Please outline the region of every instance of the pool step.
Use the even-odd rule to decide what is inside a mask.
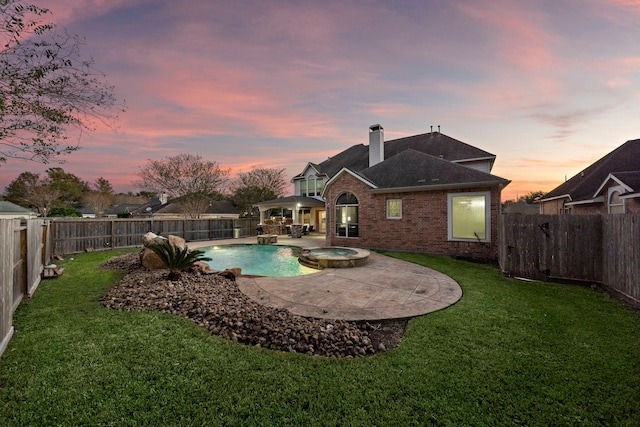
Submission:
[[[310,258],[307,256],[308,252],[303,251],[301,255],[298,258],[299,263],[307,267],[320,270],[321,268],[318,261]]]

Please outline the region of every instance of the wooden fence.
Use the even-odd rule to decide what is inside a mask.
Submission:
[[[147,219],[88,219],[78,220],[57,219],[52,222],[52,230],[53,252],[57,254],[67,254],[83,252],[88,249],[97,250],[123,248],[141,246],[141,237],[149,231],[162,236],[173,235],[183,237],[187,242],[247,237],[256,235],[256,229],[259,219],[161,219],[149,218]]]
[[[50,222],[39,219],[24,221],[13,219],[0,220],[0,355],[3,353],[13,333],[13,313],[25,296],[31,296],[39,285],[44,265],[50,260],[51,252],[49,233]]]
[[[597,283],[605,285],[640,303],[640,215],[529,215],[505,214],[500,217],[499,232],[499,263],[504,274],[539,280],[560,280]]]

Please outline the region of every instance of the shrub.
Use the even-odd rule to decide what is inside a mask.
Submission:
[[[169,269],[168,279],[174,281],[179,279],[183,270],[200,261],[210,261],[211,258],[203,256],[204,251],[198,250],[189,251],[188,246],[182,249],[166,240],[164,240],[160,243],[153,243],[146,246],[150,249],[162,260]]]

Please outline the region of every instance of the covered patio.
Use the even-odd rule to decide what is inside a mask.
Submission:
[[[264,232],[268,234],[288,234],[288,227],[294,225],[305,226],[313,231],[325,233],[325,205],[324,201],[314,198],[299,196],[288,196],[258,203],[253,206],[258,207],[260,213],[259,218]]]

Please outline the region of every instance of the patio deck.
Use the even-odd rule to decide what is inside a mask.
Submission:
[[[238,277],[237,282],[240,290],[255,301],[270,307],[284,308],[295,314],[307,317],[351,320],[375,320],[414,317],[442,309],[457,302],[462,297],[462,291],[459,285],[450,277],[432,269],[372,252],[367,265],[353,268],[328,268],[309,275],[289,277]],[[279,236],[277,244],[299,246],[305,248],[323,246],[325,241],[324,235],[315,234],[298,238]],[[218,241],[214,244],[249,243],[257,243],[256,237]],[[193,242],[192,248],[209,246],[211,242]]]

